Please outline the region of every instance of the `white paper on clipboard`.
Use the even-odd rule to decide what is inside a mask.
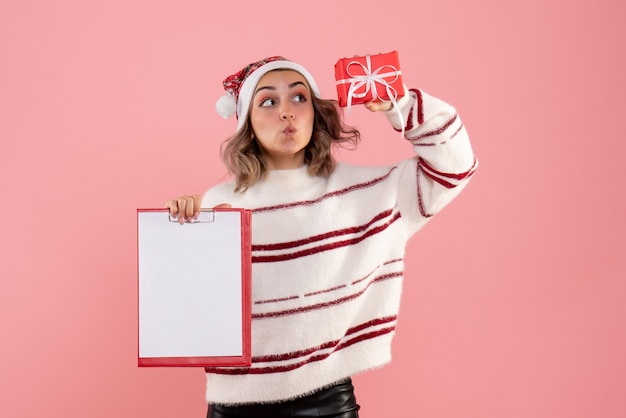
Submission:
[[[228,208],[224,209],[203,210],[196,222],[181,225],[164,209],[137,209],[138,275],[138,366],[241,366],[250,365],[250,218],[250,210]]]

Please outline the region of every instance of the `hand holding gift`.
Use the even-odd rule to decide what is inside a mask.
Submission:
[[[371,102],[364,103],[365,107],[372,112],[384,111],[388,111],[392,109],[393,107],[393,103],[385,101],[386,102],[369,101]]]
[[[337,88],[339,106],[350,109],[351,105],[368,103],[367,108],[373,111],[380,110],[389,110],[396,101],[404,95],[404,87],[397,52],[381,54],[360,56],[340,59],[335,65],[335,76]]]

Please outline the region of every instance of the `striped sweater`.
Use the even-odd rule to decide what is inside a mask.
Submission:
[[[406,244],[410,237],[460,192],[474,172],[476,163],[465,129],[453,107],[419,90],[409,90],[399,103],[406,136],[417,155],[389,167],[361,167],[340,163],[329,178],[308,176],[306,167],[296,169],[271,171],[244,194],[233,193],[234,183],[230,181],[213,187],[203,197],[203,208],[223,203],[252,210],[252,366],[243,368],[217,367],[207,368],[207,402],[227,404],[280,401],[304,395],[345,377],[386,364],[391,358],[391,345],[400,304]],[[385,113],[396,131],[402,130],[400,117],[394,110]]]

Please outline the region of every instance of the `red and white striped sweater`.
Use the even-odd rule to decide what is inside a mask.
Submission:
[[[359,167],[340,163],[330,177],[311,177],[305,168],[273,171],[243,194],[233,192],[234,182],[223,183],[210,189],[203,198],[203,208],[223,203],[252,210],[252,348],[253,362],[250,368],[207,368],[207,402],[229,404],[278,401],[301,396],[345,377],[386,364],[391,358],[391,345],[400,303],[404,267],[405,247],[409,238],[460,192],[474,172],[476,163],[465,128],[453,107],[419,90],[412,90],[398,102],[405,124],[405,136],[412,144],[417,156],[388,167]],[[394,110],[385,113],[396,130],[403,128]]]

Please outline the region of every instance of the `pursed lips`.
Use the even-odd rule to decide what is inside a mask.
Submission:
[[[292,135],[296,132],[296,128],[291,125],[288,125],[282,132],[287,135]]]

